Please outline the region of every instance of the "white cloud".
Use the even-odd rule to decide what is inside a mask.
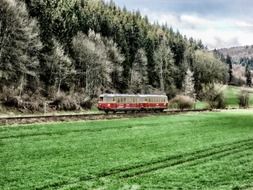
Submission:
[[[210,49],[227,47],[243,45],[253,45],[253,22],[244,21],[237,19],[213,17],[207,17],[200,16],[196,14],[184,14],[178,15],[174,13],[170,14],[165,12],[154,12],[144,8],[141,12],[145,15],[148,15],[149,19],[153,22],[157,21],[161,24],[167,23],[168,26],[172,26],[175,30],[179,30],[183,34],[189,37],[192,37],[196,39],[201,39],[205,45],[207,45]]]

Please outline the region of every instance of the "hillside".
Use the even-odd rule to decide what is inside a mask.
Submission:
[[[20,109],[41,111],[46,102],[51,102],[47,107],[63,110],[77,110],[90,108],[100,94],[105,93],[140,93],[144,94],[151,93],[165,94],[169,97],[173,97],[184,90],[184,80],[188,69],[192,70],[195,90],[197,94],[201,93],[203,85],[215,82],[224,82],[227,69],[225,65],[211,53],[206,51],[201,41],[188,38],[168,27],[149,22],[148,17],[143,16],[137,11],[129,11],[121,8],[111,1],[107,3],[101,0],[63,0],[59,1],[43,0],[38,1],[30,0],[0,0],[1,7],[0,12],[0,23],[2,23],[0,33],[1,44],[0,51],[0,101],[4,106],[13,107]]]
[[[219,49],[217,50],[224,55],[226,57],[228,54],[231,57],[234,63],[239,63],[241,58],[253,58],[253,45],[251,46],[243,46],[227,48]]]

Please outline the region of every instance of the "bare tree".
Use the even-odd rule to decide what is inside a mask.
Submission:
[[[194,82],[193,73],[189,68],[186,73],[186,74],[183,84],[183,94],[186,96],[188,96],[195,99],[196,93],[195,95]]]
[[[135,57],[135,59],[132,65],[131,73],[130,86],[130,90],[136,93],[140,92],[141,93],[146,93],[146,88],[148,84],[148,79],[147,64],[147,60],[146,53],[143,49],[139,49]]]
[[[161,45],[159,47],[156,51],[154,55],[155,65],[156,63],[156,71],[158,74],[160,82],[160,90],[167,93],[174,84],[173,77],[174,63],[173,54],[170,49],[169,46],[166,45],[165,41],[162,41]]]
[[[107,52],[107,56],[109,60],[112,65],[111,80],[111,85],[110,85],[113,89],[120,90],[121,85],[123,81],[123,75],[122,77],[123,72],[123,68],[122,63],[124,62],[125,58],[120,52],[120,51],[116,43],[112,40],[105,39],[104,41],[106,48]]]
[[[75,73],[72,63],[69,57],[64,54],[64,51],[62,46],[56,41],[54,41],[55,46],[54,51],[54,64],[55,70],[54,68],[55,74],[55,84],[57,88],[57,95],[59,95],[61,88],[62,83],[71,75],[74,75]]]
[[[110,86],[111,80],[111,75],[113,68],[112,64],[107,54],[106,48],[102,39],[100,35],[95,33],[94,31],[89,31],[89,35],[87,36],[79,32],[73,40],[73,46],[76,56],[77,61],[81,67],[78,68],[81,70],[78,70],[85,79],[85,86],[86,92],[89,96],[93,96],[97,95],[102,91]]]

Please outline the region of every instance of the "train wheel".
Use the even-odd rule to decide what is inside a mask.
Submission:
[[[104,112],[107,114],[110,112],[107,110]]]

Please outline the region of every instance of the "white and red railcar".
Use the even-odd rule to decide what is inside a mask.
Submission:
[[[98,108],[98,109],[106,112],[107,113],[110,111],[114,112],[121,111],[145,111],[152,110],[157,111],[162,111],[168,107],[168,99],[166,95],[138,95],[118,94],[104,94],[99,97]]]

